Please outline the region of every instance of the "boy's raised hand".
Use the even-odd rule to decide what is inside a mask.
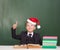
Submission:
[[[12,28],[15,29],[17,28],[17,23],[18,25],[17,20],[15,24],[13,24]]]

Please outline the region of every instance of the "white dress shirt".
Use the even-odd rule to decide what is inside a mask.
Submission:
[[[33,36],[33,32],[29,33],[31,32],[27,32],[27,36],[29,36],[30,33],[31,35],[32,38]]]

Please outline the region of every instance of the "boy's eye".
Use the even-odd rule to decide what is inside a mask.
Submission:
[[[32,24],[31,26],[33,26]]]
[[[30,26],[28,25],[27,25],[25,26]]]

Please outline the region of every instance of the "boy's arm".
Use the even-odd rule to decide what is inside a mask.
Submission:
[[[42,45],[42,39],[43,38],[39,37],[40,40],[39,41],[40,45]]]
[[[15,24],[14,23],[11,29],[12,37],[12,38],[19,39],[19,41],[21,36],[20,35],[16,35],[16,31],[17,25],[17,23],[18,25],[17,20]]]
[[[35,44],[39,44],[42,45],[42,38],[41,38],[39,33],[35,33],[35,37],[34,35],[35,40]]]
[[[19,39],[20,41],[21,35],[16,35],[16,29],[11,28],[12,38],[17,39]]]
[[[38,34],[39,44],[42,45],[42,39],[39,33]]]

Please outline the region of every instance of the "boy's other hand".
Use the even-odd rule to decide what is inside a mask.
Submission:
[[[15,24],[14,23],[12,27],[14,28],[12,29],[16,29],[17,27],[17,23],[18,25],[17,20]]]

